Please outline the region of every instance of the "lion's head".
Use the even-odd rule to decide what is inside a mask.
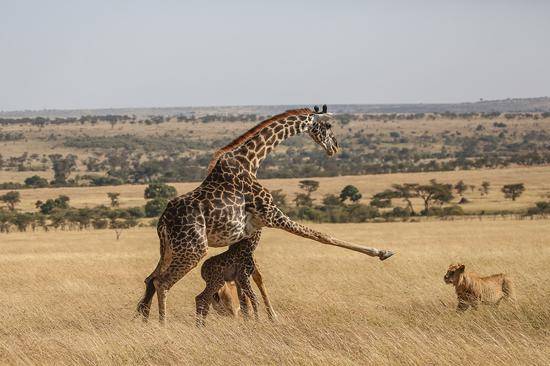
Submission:
[[[451,264],[448,269],[445,275],[444,276],[444,282],[448,284],[456,284],[458,281],[460,275],[464,272],[465,266],[466,265],[462,264],[456,263],[458,264]]]

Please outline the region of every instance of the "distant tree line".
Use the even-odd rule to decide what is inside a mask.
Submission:
[[[138,225],[141,218],[156,218],[161,214],[169,200],[177,195],[175,188],[162,183],[152,183],[146,189],[143,196],[149,201],[142,207],[119,208],[119,201],[120,193],[116,192],[106,193],[110,206],[102,205],[91,208],[75,208],[70,206],[70,198],[65,195],[61,195],[56,198],[51,198],[43,201],[39,199],[35,204],[37,212],[21,212],[16,209],[16,205],[21,202],[20,192],[12,191],[0,196],[0,202],[4,203],[6,207],[0,207],[0,232],[8,233],[14,229],[21,231],[35,230],[39,227],[46,231],[53,229],[66,230],[105,229],[114,229],[117,240],[124,230]]]
[[[354,185],[345,185],[338,195],[326,194],[319,203],[311,196],[319,187],[319,181],[304,179],[299,182],[300,192],[296,193],[291,204],[282,190],[273,190],[271,193],[276,204],[293,219],[321,222],[344,223],[350,222],[389,221],[397,219],[406,220],[413,217],[425,216],[440,217],[459,216],[467,214],[460,205],[470,202],[463,197],[469,192],[473,192],[477,189],[483,197],[490,193],[490,182],[484,181],[479,188],[460,181],[455,184],[443,183],[433,180],[425,184],[412,183],[396,184],[372,196],[369,203],[363,203],[364,197]],[[123,230],[139,225],[141,219],[150,218],[149,225],[155,225],[158,217],[164,210],[169,200],[177,195],[175,188],[163,183],[151,183],[145,188],[144,197],[147,201],[144,206],[138,207],[120,208],[120,192],[107,192],[108,205],[102,205],[91,208],[75,208],[70,206],[70,197],[63,195],[35,203],[36,212],[21,212],[16,209],[21,200],[20,192],[14,191],[8,192],[0,196],[0,202],[4,203],[5,207],[0,207],[0,232],[8,233],[15,228],[20,231],[34,230],[39,227],[47,231],[51,229],[70,230],[99,229],[113,229],[118,240]],[[501,190],[506,198],[515,200],[526,190],[523,183],[503,185]],[[550,202],[541,201],[521,214],[529,216],[546,216],[550,214]],[[423,204],[421,210],[417,212],[412,204],[412,199],[419,199]],[[451,203],[456,192],[461,198],[458,204]],[[400,206],[393,204],[396,200],[401,202]],[[482,215],[486,212],[469,214]]]
[[[24,117],[18,118],[0,117],[0,125],[19,125],[28,124],[41,127],[48,125],[79,124],[107,122],[114,126],[118,123],[133,123],[156,124],[167,122],[173,119],[178,122],[199,122],[203,123],[220,122],[255,122],[265,120],[268,116],[251,113],[224,113],[199,115],[195,113],[179,114],[170,116],[160,115],[152,115],[145,117],[138,117],[134,115],[84,115],[80,117],[59,117],[55,118],[35,117]],[[375,121],[430,119],[442,118],[451,119],[489,119],[501,117],[509,120],[514,119],[539,119],[550,118],[550,112],[534,112],[512,113],[490,112],[472,112],[458,113],[448,111],[439,113],[435,112],[431,113],[338,113],[334,116],[344,124],[350,120]]]

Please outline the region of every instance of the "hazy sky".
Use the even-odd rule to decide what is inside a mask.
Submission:
[[[98,1],[50,1],[0,0],[0,110],[56,108],[142,107],[159,106],[340,103],[451,102],[550,95],[550,1],[444,1],[246,1]]]

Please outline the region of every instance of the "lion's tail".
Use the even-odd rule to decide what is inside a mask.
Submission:
[[[515,288],[511,279],[504,275],[502,285],[502,290],[508,300],[515,301],[516,297]]]

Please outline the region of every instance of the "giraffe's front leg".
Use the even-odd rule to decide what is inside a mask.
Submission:
[[[250,276],[248,273],[242,272],[237,279],[238,284],[242,291],[244,296],[250,300],[253,309],[255,320],[259,320],[258,313],[258,302],[257,297],[252,288],[250,281]]]
[[[287,217],[282,211],[275,206],[262,207],[262,208],[259,214],[265,225],[269,227],[282,229],[293,234],[314,240],[321,243],[340,247],[366,254],[373,257],[377,257],[381,260],[385,260],[392,256],[394,252],[387,250],[370,247],[361,246],[334,238],[326,234],[317,231],[296,222]]]
[[[246,320],[250,317],[248,304],[246,296],[238,280],[235,281],[236,284],[238,298],[239,300],[240,310],[244,319]]]

